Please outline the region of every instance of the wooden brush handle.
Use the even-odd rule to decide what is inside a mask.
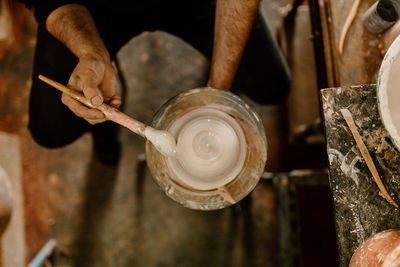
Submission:
[[[104,103],[99,106],[95,106],[80,92],[67,87],[49,78],[39,74],[38,78],[51,86],[57,89],[83,104],[88,107],[97,109],[103,112],[106,118],[119,124],[123,126],[144,137],[144,131],[147,126],[141,122],[138,121],[121,112],[116,108]]]

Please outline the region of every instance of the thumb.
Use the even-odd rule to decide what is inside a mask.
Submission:
[[[100,89],[103,93],[105,97],[112,97],[115,93],[117,84],[116,73],[116,68],[114,64],[109,64],[105,66],[104,77],[99,87]]]
[[[91,76],[90,77],[86,77],[82,79],[82,89],[83,93],[88,100],[95,106],[99,106],[103,103],[104,99],[102,94],[98,87],[98,84],[95,78],[96,77]]]

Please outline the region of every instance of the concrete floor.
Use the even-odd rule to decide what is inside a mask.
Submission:
[[[21,26],[18,44],[0,60],[0,131],[18,135],[21,146],[22,175],[24,202],[26,262],[30,260],[50,237],[58,240],[58,248],[55,260],[56,266],[277,266],[278,257],[276,239],[277,231],[274,196],[271,186],[259,184],[251,195],[236,205],[220,211],[204,212],[195,211],[184,208],[164,195],[152,180],[150,173],[146,169],[138,176],[138,157],[144,150],[144,140],[126,129],[121,129],[121,139],[124,145],[120,162],[114,167],[103,165],[93,156],[91,136],[87,134],[76,142],[63,148],[50,150],[38,146],[31,138],[26,128],[28,119],[27,114],[31,67],[35,37],[35,25],[30,14],[18,15],[18,22]],[[158,106],[177,92],[204,84],[206,62],[202,56],[179,40],[162,33],[143,35],[135,39],[120,52],[119,57],[128,84],[125,112],[133,117],[148,123]]]

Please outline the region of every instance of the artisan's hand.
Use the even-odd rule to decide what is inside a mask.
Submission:
[[[121,98],[115,95],[116,79],[115,69],[111,63],[109,54],[100,36],[90,12],[85,6],[77,4],[66,4],[52,11],[46,20],[46,29],[56,38],[60,41],[76,56],[80,59],[69,80],[68,86],[73,89],[81,91],[85,96],[95,106],[99,106],[104,102],[118,108],[121,103]],[[83,118],[92,124],[100,123],[106,120],[104,114],[99,110],[89,108],[74,100],[63,93],[62,98],[62,102],[66,105],[78,116]]]
[[[115,96],[116,82],[116,75],[114,66],[109,61],[105,61],[100,58],[90,57],[83,57],[79,62],[75,68],[68,82],[68,87],[82,92],[89,101],[95,106],[100,106],[103,102],[118,108],[121,104],[121,97],[116,95]],[[80,103],[64,93],[62,95],[62,102],[69,107],[74,114],[84,119],[90,123],[93,124],[104,122],[106,119],[104,115],[100,110],[89,108]]]

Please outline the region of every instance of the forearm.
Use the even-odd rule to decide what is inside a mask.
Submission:
[[[109,54],[99,34],[94,21],[89,11],[84,6],[75,4],[68,4],[59,7],[50,13],[46,20],[46,28],[50,34],[63,43],[79,60],[70,76],[67,86],[75,90],[81,91],[87,99],[91,101],[92,105],[98,106],[105,102],[117,108],[121,103],[121,98],[115,95],[115,91],[116,79],[115,70],[111,63]],[[104,113],[96,109],[86,107],[70,97],[66,94],[62,94],[62,102],[69,107],[73,113],[93,124],[105,121]]]
[[[99,34],[93,19],[86,7],[76,4],[69,4],[60,7],[50,13],[46,21],[46,27],[50,34],[51,34],[60,41],[76,56],[80,59],[87,57],[99,58],[107,62],[110,60],[109,54]]]
[[[259,5],[259,0],[218,0],[217,2],[215,26],[214,45],[210,75],[208,85],[212,87],[225,90],[229,90],[241,58],[245,46],[251,31],[254,19],[257,13]]]

